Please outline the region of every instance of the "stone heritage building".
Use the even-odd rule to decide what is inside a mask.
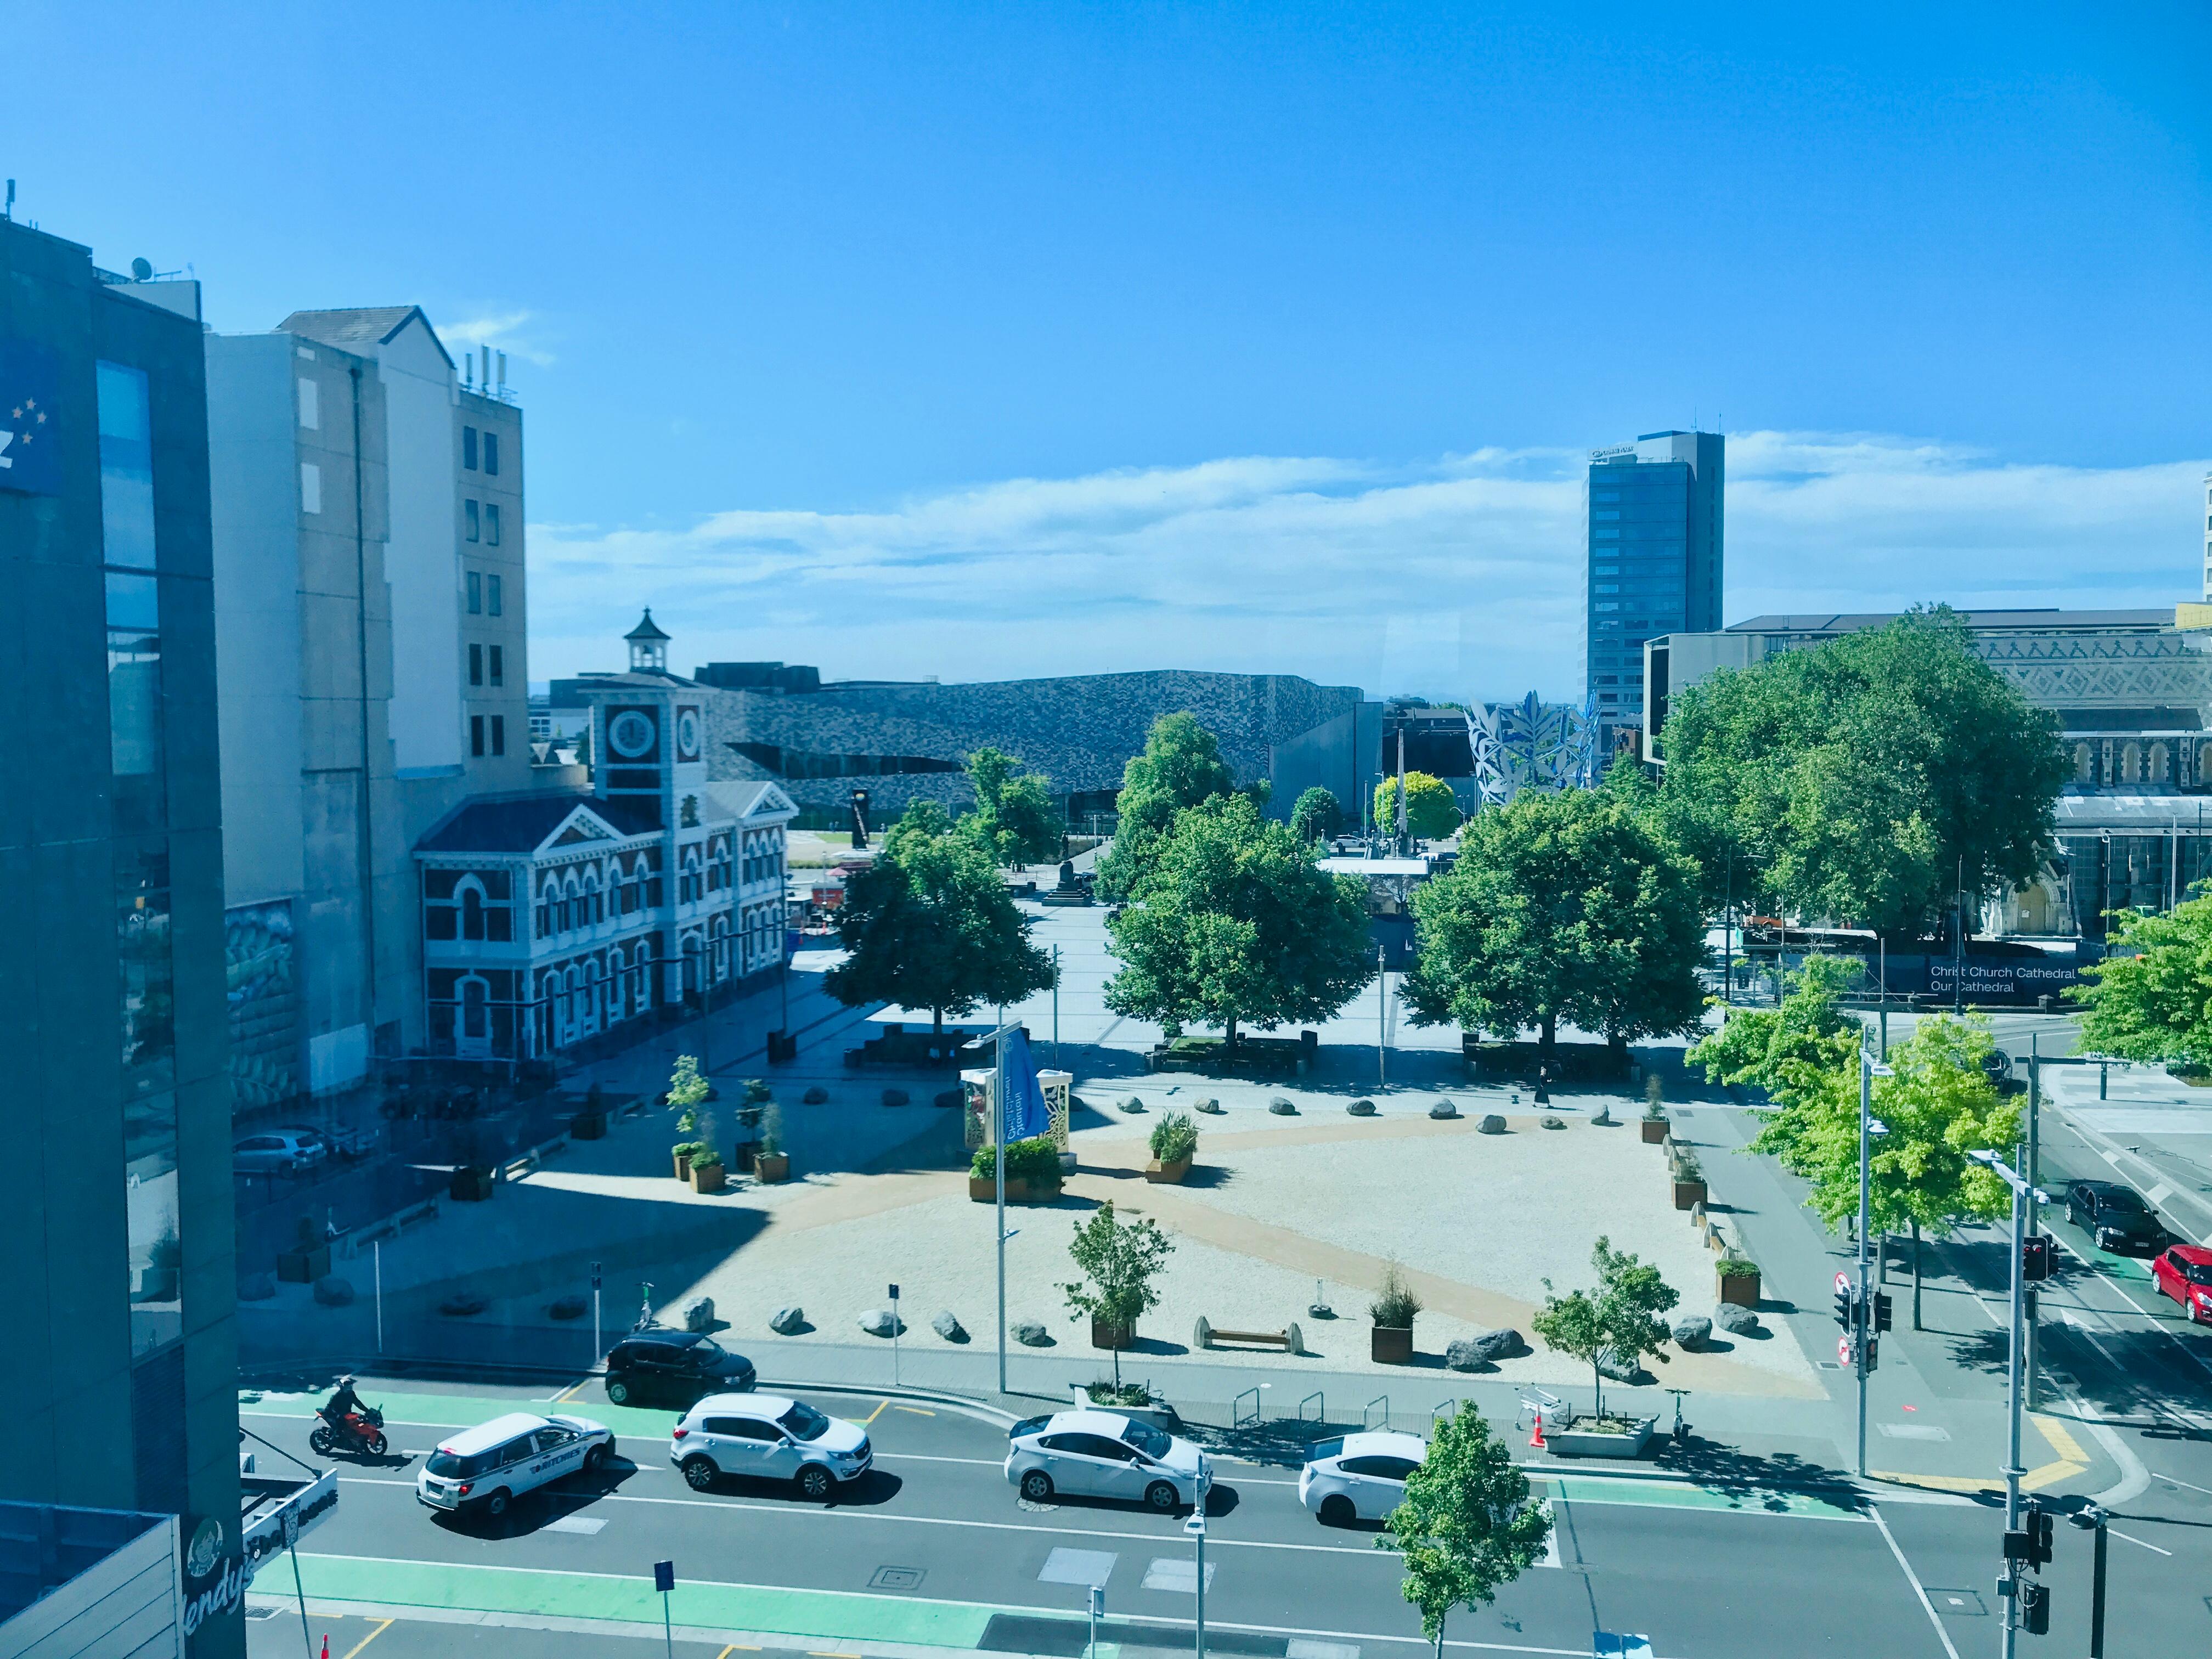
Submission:
[[[590,793],[544,790],[467,800],[417,842],[429,1052],[464,1059],[538,1059],[615,1030],[690,996],[704,997],[781,963],[785,936],[786,830],[798,808],[774,783],[716,781],[708,776],[703,688],[665,670],[667,637],[648,614],[629,635],[630,670],[582,678],[576,694],[590,714],[594,786]]]
[[[2057,854],[2043,879],[2027,890],[1990,902],[1982,918],[1985,932],[2100,941],[2106,935],[2106,912],[2125,906],[2160,911],[2186,896],[2192,883],[2212,876],[2212,830],[2202,810],[2212,790],[2212,606],[2191,604],[2171,609],[2103,611],[2023,610],[1961,612],[1974,648],[2030,702],[2056,714],[2073,775],[2057,805]],[[1645,646],[1645,704],[1654,716],[1647,757],[1664,763],[1662,725],[1669,696],[1724,668],[1744,668],[1774,654],[1893,621],[1888,614],[1761,616],[1716,632],[1679,634],[1652,640]]]
[[[9,1072],[0,1128],[0,1306],[10,1351],[0,1375],[0,1488],[12,1536],[34,1543],[0,1585],[0,1620],[42,1587],[67,1510],[122,1511],[161,1532],[168,1559],[126,1586],[143,1615],[100,1650],[127,1651],[181,1624],[194,1659],[245,1655],[222,853],[204,364],[198,283],[132,280],[94,269],[89,249],[0,218],[0,730],[9,787],[0,792],[0,897],[14,932],[0,1012]]]
[[[915,799],[937,799],[957,811],[973,803],[963,770],[966,756],[988,744],[1048,775],[1054,796],[1079,830],[1091,814],[1111,814],[1127,759],[1141,752],[1148,728],[1160,714],[1188,711],[1214,733],[1237,781],[1268,780],[1273,814],[1285,817],[1298,793],[1316,783],[1331,788],[1354,818],[1376,782],[1382,708],[1353,687],[1322,686],[1298,677],[1170,671],[960,684],[865,681],[823,682],[815,669],[775,663],[715,663],[699,667],[709,775],[716,780],[775,784],[797,805],[802,828],[845,827],[855,790],[866,792],[872,823],[890,823]],[[552,705],[573,706],[591,677],[554,683]]]

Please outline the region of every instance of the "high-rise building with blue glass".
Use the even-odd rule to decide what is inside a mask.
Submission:
[[[1643,647],[1645,639],[1675,632],[1717,630],[1722,624],[1724,439],[1719,433],[1663,431],[1590,453],[1587,478],[1586,672],[1603,757],[1643,730]]]

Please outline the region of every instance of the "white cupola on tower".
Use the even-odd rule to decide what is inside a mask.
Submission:
[[[666,672],[666,644],[671,637],[654,623],[647,606],[639,624],[625,635],[629,646],[629,667],[632,672]]]

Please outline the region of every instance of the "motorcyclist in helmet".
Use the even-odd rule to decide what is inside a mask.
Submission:
[[[337,1389],[319,1413],[331,1427],[343,1432],[349,1431],[348,1415],[362,1410],[363,1404],[355,1389],[356,1377],[349,1373],[340,1378]]]

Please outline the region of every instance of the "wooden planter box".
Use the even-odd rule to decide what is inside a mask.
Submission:
[[[672,1157],[674,1178],[679,1181],[688,1180],[690,1174],[690,1158],[687,1153],[674,1153]]]
[[[453,1170],[449,1185],[449,1196],[455,1201],[483,1201],[491,1199],[494,1184],[490,1170],[477,1166],[463,1166]]]
[[[1659,1145],[1664,1142],[1670,1127],[1667,1119],[1645,1118],[1639,1120],[1642,1144]]]
[[[277,1276],[281,1281],[311,1284],[329,1274],[331,1268],[331,1254],[327,1246],[279,1252]]]
[[[1640,1457],[1653,1437],[1656,1419],[1648,1419],[1641,1421],[1632,1433],[1625,1434],[1571,1426],[1559,1430],[1546,1428],[1546,1445],[1555,1455],[1629,1458]]]
[[[1373,1362],[1386,1364],[1410,1364],[1414,1354],[1412,1327],[1399,1328],[1378,1326],[1370,1328],[1370,1355]]]
[[[1158,1158],[1149,1160],[1145,1173],[1147,1182],[1180,1184],[1185,1181],[1192,1164],[1191,1158],[1184,1158],[1164,1164]]]
[[[1133,1327],[1114,1327],[1094,1317],[1091,1323],[1091,1344],[1095,1349],[1127,1351],[1134,1345],[1135,1334]]]
[[[1686,1180],[1677,1178],[1673,1182],[1674,1206],[1679,1211],[1687,1211],[1705,1203],[1707,1198],[1707,1186],[1703,1179]]]
[[[580,1113],[571,1119],[570,1137],[576,1140],[595,1140],[605,1137],[607,1126],[607,1115],[603,1111],[595,1113]]]
[[[767,1184],[775,1184],[788,1181],[790,1171],[790,1158],[787,1153],[757,1153],[753,1161],[753,1170],[756,1180]]]
[[[690,1170],[689,1178],[695,1191],[701,1194],[710,1194],[724,1190],[726,1170],[723,1164],[718,1164],[694,1166]]]
[[[1718,1274],[1718,1301],[1756,1310],[1760,1301],[1761,1274],[1756,1270],[1747,1273],[1722,1273]]]
[[[1033,1184],[1025,1178],[1009,1177],[1005,1184],[1007,1203],[1048,1203],[1058,1198],[1060,1189],[1059,1184]],[[977,1177],[971,1175],[969,1178],[969,1192],[972,1201],[994,1204],[996,1198],[996,1177]]]

